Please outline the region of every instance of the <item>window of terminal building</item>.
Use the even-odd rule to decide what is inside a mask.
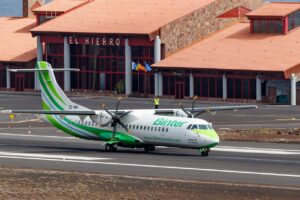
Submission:
[[[281,20],[275,20],[267,19],[269,20],[254,19],[253,22],[253,33],[271,33],[280,34],[284,32],[283,29],[283,21]]]
[[[133,71],[132,74],[132,89],[133,93],[138,94],[154,94],[154,72],[152,71],[148,72],[138,71]],[[133,46],[131,47],[132,51],[132,61],[138,64],[139,63],[141,63],[144,67],[146,62],[149,66],[150,65],[154,63],[154,47],[152,46]]]
[[[0,88],[6,88],[6,68],[1,62],[0,65]]]
[[[296,11],[298,12],[295,12],[289,15],[288,18],[288,30],[290,31],[300,26],[300,11]]]
[[[72,80],[72,88],[76,89],[80,89],[96,91],[114,91],[121,94],[125,92],[125,51],[124,46],[107,46],[85,45],[70,45],[71,55],[71,66],[76,66],[80,68],[80,72],[75,72],[71,74]]]
[[[245,99],[255,99],[256,97],[256,81],[255,79],[239,78],[228,78],[227,81],[227,92],[228,98]]]
[[[194,74],[194,94],[200,97],[206,97],[221,98],[222,96],[223,90],[222,92],[223,85],[222,78],[220,77],[204,77],[201,75]]]

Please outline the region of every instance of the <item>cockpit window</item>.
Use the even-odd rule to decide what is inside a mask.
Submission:
[[[201,124],[197,126],[199,127],[198,128],[202,130],[208,129],[206,125],[202,124]]]
[[[187,128],[187,130],[190,130],[192,125],[191,123]]]
[[[192,126],[191,130],[198,129],[198,126],[196,125],[192,125]]]
[[[207,125],[209,129],[213,129],[213,127],[209,124]]]

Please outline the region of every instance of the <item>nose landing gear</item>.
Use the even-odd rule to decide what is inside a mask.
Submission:
[[[208,156],[208,155],[210,151],[210,149],[208,148],[203,148],[205,149],[200,149],[201,156]]]
[[[144,151],[147,152],[155,151],[155,146],[149,145],[147,145],[144,147]]]

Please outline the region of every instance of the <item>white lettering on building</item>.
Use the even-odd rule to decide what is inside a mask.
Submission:
[[[72,36],[68,37],[68,43],[71,44],[76,44],[74,45],[82,44],[89,45],[106,46],[120,46],[121,44],[121,40],[120,38],[116,38],[110,37],[111,38],[101,37],[77,37],[79,38]]]

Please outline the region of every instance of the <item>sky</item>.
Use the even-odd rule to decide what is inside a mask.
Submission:
[[[0,0],[0,16],[22,16],[22,0]],[[277,2],[300,2],[300,0],[263,0],[266,2],[272,2],[270,1]],[[45,0],[46,2],[50,2],[52,0]]]
[[[22,16],[22,0],[0,0],[0,16]],[[50,0],[44,0],[47,2],[52,1]]]

